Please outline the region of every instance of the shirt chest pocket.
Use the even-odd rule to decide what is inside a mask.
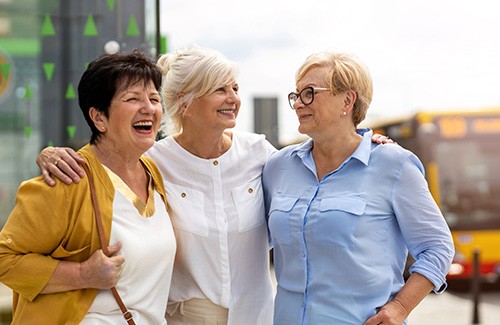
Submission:
[[[343,248],[350,248],[354,246],[355,240],[354,235],[357,223],[360,221],[360,217],[364,215],[366,208],[366,201],[360,198],[354,197],[327,197],[322,199],[319,205],[317,216],[311,216],[311,221],[313,232],[314,241],[319,244],[339,246]]]
[[[287,245],[291,244],[292,238],[291,231],[291,225],[293,221],[292,214],[292,210],[298,200],[298,197],[286,196],[276,196],[272,200],[270,205],[269,212],[268,226],[270,230],[271,236],[272,241],[278,244]]]
[[[167,203],[169,207],[169,213],[171,217],[173,227],[179,229],[193,233],[203,237],[208,237],[209,231],[207,218],[204,211],[205,199],[203,192],[184,186],[165,182],[165,185],[167,197]]]
[[[241,233],[255,228],[265,223],[263,193],[260,176],[244,185],[234,188],[231,192],[232,198],[238,214],[238,229]]]

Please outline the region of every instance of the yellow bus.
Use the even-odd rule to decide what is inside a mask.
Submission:
[[[490,108],[478,110],[435,112],[419,112],[410,116],[389,121],[374,122],[367,125],[376,132],[387,135],[399,144],[415,153],[425,166],[426,176],[431,193],[438,204],[452,232],[456,250],[456,254],[448,276],[448,280],[467,279],[472,276],[474,251],[478,249],[479,255],[481,276],[492,282],[498,280],[500,273],[500,108]]]

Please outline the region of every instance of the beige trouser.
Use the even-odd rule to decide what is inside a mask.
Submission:
[[[222,307],[213,303],[207,299],[197,299],[195,298],[187,301],[181,302],[178,308],[172,316],[166,314],[167,324],[170,325],[227,325],[228,317],[228,309]]]

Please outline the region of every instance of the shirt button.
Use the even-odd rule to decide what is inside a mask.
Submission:
[[[253,193],[253,189],[251,188],[249,188],[248,190],[248,194],[249,192],[250,194]]]
[[[218,165],[218,161],[216,160],[213,162],[214,166],[217,166]]]
[[[183,198],[185,198],[187,196],[186,193],[182,193],[181,196]]]
[[[12,239],[10,238],[9,238],[6,240],[7,244],[11,244],[12,243]]]

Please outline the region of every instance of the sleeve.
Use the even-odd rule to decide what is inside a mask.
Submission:
[[[268,159],[270,156],[276,152],[277,152],[277,149],[267,140],[265,140],[265,147],[267,154]]]
[[[424,276],[433,283],[435,292],[442,292],[446,286],[446,276],[454,255],[454,246],[449,228],[441,212],[428,189],[428,185],[424,177],[424,169],[420,161],[414,154],[408,152],[403,159],[397,180],[393,189],[394,207],[395,213],[404,238],[410,252],[415,259],[415,264],[409,269],[410,273],[416,272]]]
[[[47,186],[41,178],[36,178],[21,184],[16,197],[16,204],[0,234],[0,281],[22,296],[31,301],[38,295],[52,275],[59,261],[49,255],[57,248],[63,239],[68,227],[67,204],[63,184],[59,183],[54,187]]]
[[[265,216],[266,224],[269,220],[269,210],[272,199],[272,193],[273,191],[271,187],[273,182],[269,179],[275,174],[271,171],[274,168],[270,166],[274,163],[270,160],[268,160],[263,169],[262,179],[264,198]],[[268,229],[269,246],[272,248],[273,244],[271,235],[269,231],[269,226]]]

